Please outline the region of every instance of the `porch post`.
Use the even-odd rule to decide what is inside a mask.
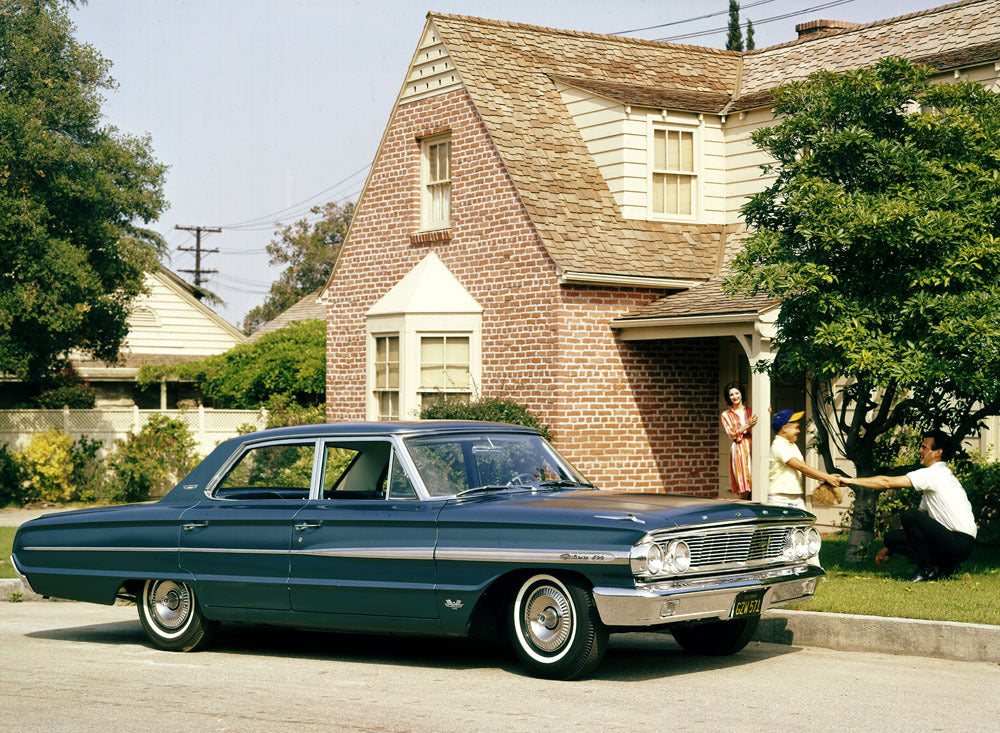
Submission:
[[[752,334],[738,334],[737,339],[746,353],[751,369],[751,407],[759,420],[752,430],[751,473],[751,500],[755,502],[766,502],[769,470],[770,425],[771,387],[769,374],[759,372],[758,368],[770,363],[775,358],[770,349],[770,338],[760,333],[767,327],[758,321]]]

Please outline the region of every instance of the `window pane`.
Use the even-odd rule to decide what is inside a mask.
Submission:
[[[439,180],[446,180],[450,179],[450,142],[439,144],[438,149],[439,162],[438,167]]]
[[[678,213],[683,214],[691,214],[692,202],[692,179],[688,176],[679,176],[679,197],[678,201],[679,205],[679,209]]]
[[[441,365],[421,366],[421,389],[445,389],[445,376],[443,367]]]
[[[264,446],[248,451],[220,483],[216,495],[231,498],[262,499],[307,498],[311,480],[314,446],[310,444],[287,444]],[[288,494],[289,490],[293,491],[292,495]]]
[[[672,130],[668,132],[668,153],[667,168],[670,170],[678,170],[680,155],[679,132]]]
[[[435,182],[438,178],[438,161],[436,153],[436,146],[431,146],[428,150],[428,174],[427,178],[428,182]]]
[[[665,207],[667,213],[677,213],[678,210],[677,205],[678,188],[676,175],[665,175],[666,201]]]
[[[399,462],[398,458],[393,457],[390,472],[388,498],[400,499],[401,498],[416,498],[416,493],[411,483]]]
[[[390,389],[399,389],[399,370],[398,363],[388,365],[387,370],[387,381],[385,386]]]
[[[665,213],[664,208],[665,187],[663,174],[658,174],[654,173],[652,177],[652,209],[654,213]]]
[[[325,468],[323,485],[324,493],[330,491],[337,483],[359,453],[358,451],[334,446],[327,446],[325,458]]]
[[[451,495],[470,488],[461,444],[455,441],[430,438],[407,441],[410,455],[419,472],[424,484],[432,495]]]
[[[681,134],[680,166],[679,170],[689,171],[693,171],[693,133],[687,132]]]
[[[421,340],[421,362],[427,364],[442,364],[444,361],[444,337],[423,337]]]
[[[388,386],[387,373],[387,366],[384,364],[377,364],[375,366],[375,384],[376,388],[385,388]]]
[[[469,341],[468,337],[448,337],[446,343],[446,360],[449,365],[453,365],[462,364],[467,365],[469,362]]]
[[[448,366],[446,370],[446,384],[449,389],[468,389],[470,381],[469,370],[467,365],[459,366]]]
[[[664,170],[666,167],[666,131],[662,130],[654,130],[654,158],[653,165],[656,170]]]
[[[388,337],[384,339],[387,346],[387,361],[398,364],[399,358],[399,341],[398,337]]]

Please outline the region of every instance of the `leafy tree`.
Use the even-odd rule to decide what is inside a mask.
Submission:
[[[726,46],[727,50],[743,51],[744,48],[739,16],[740,8],[737,0],[729,0],[729,11],[728,36]]]
[[[829,468],[836,449],[853,462],[858,475],[871,475],[877,467],[877,440],[898,426],[944,427],[959,441],[979,430],[983,419],[1000,410],[1000,95],[973,82],[930,84],[931,70],[900,59],[886,59],[869,68],[838,74],[822,72],[778,89],[774,109],[780,123],[753,133],[754,142],[774,158],[775,181],[747,203],[742,211],[751,234],[726,283],[729,293],[767,293],[782,300],[774,346],[780,351],[771,372],[810,376],[821,453]],[[873,538],[875,496],[870,490],[856,489],[847,559],[859,561]]]
[[[197,384],[208,402],[219,408],[234,409],[254,409],[266,403],[276,395],[282,395],[299,406],[321,405],[325,399],[325,322],[316,319],[298,322],[264,335],[256,341],[238,345],[227,352],[198,361],[174,366],[143,367],[139,375],[140,385],[152,384],[165,377],[189,380]]]
[[[754,30],[753,26],[752,21],[748,19],[746,27],[746,51],[755,50]]]
[[[548,426],[544,425],[525,407],[513,400],[504,398],[484,398],[473,401],[446,398],[423,408],[420,413],[420,419],[457,420],[466,420],[508,423],[537,429],[547,440],[552,437]]]
[[[128,136],[101,122],[102,90],[114,88],[108,64],[93,47],[77,42],[64,4],[54,0],[0,0],[0,370],[31,382],[57,372],[65,365],[67,352],[76,347],[103,360],[115,360],[126,331],[130,302],[143,288],[143,273],[155,265],[157,250],[164,242],[135,223],[155,221],[164,209],[163,182],[165,167],[153,159],[150,138]]]
[[[304,296],[322,287],[326,282],[332,270],[354,211],[354,202],[330,202],[310,209],[314,215],[322,215],[321,219],[311,223],[305,218],[280,230],[280,238],[271,241],[267,247],[271,265],[283,264],[287,266],[270,290],[270,294],[263,304],[254,308],[245,316],[243,325],[245,333],[249,334],[293,305]]]

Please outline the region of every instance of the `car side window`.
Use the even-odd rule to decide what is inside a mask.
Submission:
[[[383,499],[385,494],[392,445],[387,441],[330,441],[324,445],[324,469],[322,499]]]
[[[219,498],[256,500],[277,499],[307,499],[309,494],[315,445],[311,442],[299,444],[279,444],[254,447],[247,451],[217,485],[213,496]]]
[[[390,467],[389,476],[389,482],[387,498],[396,499],[416,499],[417,495],[398,458],[393,450]]]
[[[407,440],[409,454],[422,478],[425,486],[431,495],[453,495],[470,488],[462,442],[451,438],[428,438]]]

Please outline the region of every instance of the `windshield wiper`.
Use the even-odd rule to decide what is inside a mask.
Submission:
[[[529,489],[533,488],[529,485],[483,485],[460,491],[455,496],[457,497],[477,493],[483,493],[495,491],[512,490]]]
[[[597,487],[591,483],[581,482],[563,479],[557,480],[548,480],[540,482],[538,486],[545,487],[557,488],[568,487],[576,487],[596,489]]]

